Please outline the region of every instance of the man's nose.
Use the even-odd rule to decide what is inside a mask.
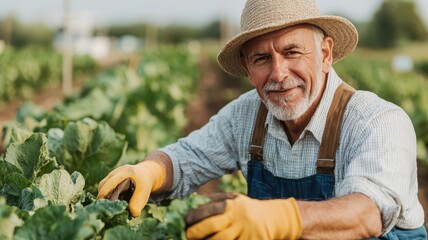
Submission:
[[[271,68],[270,80],[277,82],[281,82],[285,80],[288,76],[290,72],[289,69],[286,59],[285,59],[280,55],[274,55],[272,58],[272,64]]]

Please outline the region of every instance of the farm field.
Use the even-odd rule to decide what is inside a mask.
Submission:
[[[1,121],[3,130],[2,146],[4,154],[0,159],[0,186],[1,190],[0,205],[0,239],[27,239],[32,236],[43,238],[54,232],[59,235],[53,237],[72,239],[135,239],[138,233],[149,239],[183,239],[184,224],[182,218],[187,211],[207,200],[193,195],[189,199],[166,202],[162,206],[148,205],[139,219],[131,219],[126,209],[126,202],[111,202],[95,199],[97,183],[116,166],[139,161],[146,153],[176,140],[201,126],[226,103],[250,88],[244,79],[232,78],[221,72],[215,61],[216,46],[207,46],[203,52],[193,53],[185,46],[167,46],[141,53],[127,61],[79,80],[79,86],[75,95],[64,98],[58,91],[58,79],[56,85],[49,83],[45,89],[29,89],[30,95],[11,97],[3,101]],[[378,51],[359,49],[352,55],[334,66],[341,77],[357,89],[370,90],[382,97],[403,107],[414,123],[418,139],[418,154],[420,193],[421,201],[428,210],[428,75],[424,75],[423,70],[400,73],[391,70],[391,59],[396,53],[412,56],[416,63],[427,63],[428,59],[420,52],[428,52],[428,44],[388,51]],[[208,183],[197,192],[204,193],[220,190],[245,192],[245,183],[238,174]],[[33,103],[25,103],[23,99],[32,99]],[[43,222],[44,227],[37,228],[39,222]]]

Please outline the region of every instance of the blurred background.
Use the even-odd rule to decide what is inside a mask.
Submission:
[[[66,128],[68,123],[89,117],[97,121],[107,122],[117,133],[122,134],[128,143],[125,157],[116,160],[111,167],[140,160],[147,152],[174,141],[200,127],[225,104],[251,88],[245,79],[232,77],[221,71],[216,62],[216,55],[224,42],[239,31],[240,14],[246,1],[242,0],[227,1],[171,0],[146,1],[126,0],[108,2],[99,0],[46,0],[36,1],[0,0],[0,123],[2,130],[2,153],[6,150],[17,128],[32,132],[38,131],[47,132],[51,128]],[[369,90],[402,107],[412,119],[418,137],[418,162],[419,196],[424,208],[428,209],[428,0],[370,0],[348,1],[318,0],[321,13],[339,15],[350,19],[359,30],[360,39],[357,51],[333,66],[343,79],[357,89]],[[220,190],[245,192],[245,183],[240,175],[236,173],[206,184],[198,192],[206,192]],[[103,177],[95,177],[89,184],[95,184]]]

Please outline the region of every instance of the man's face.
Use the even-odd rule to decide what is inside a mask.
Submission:
[[[274,116],[283,121],[294,120],[300,117],[309,109],[316,99],[321,98],[321,93],[324,87],[326,75],[323,71],[323,57],[320,44],[317,46],[312,28],[305,25],[301,25],[273,32],[251,40],[244,45],[244,63],[247,69],[250,82],[257,89],[258,93]]]

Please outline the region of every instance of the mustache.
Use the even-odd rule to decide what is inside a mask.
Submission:
[[[266,93],[269,91],[284,90],[286,90],[298,87],[302,87],[305,89],[306,89],[306,85],[305,81],[299,78],[291,78],[281,82],[270,81],[263,87],[263,91]]]

